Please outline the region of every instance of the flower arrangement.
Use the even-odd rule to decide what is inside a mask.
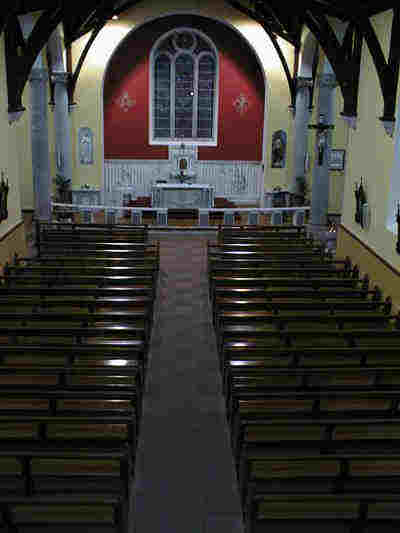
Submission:
[[[170,180],[177,181],[182,184],[184,183],[191,182],[194,178],[195,180],[195,176],[191,175],[185,175],[182,170],[180,173],[176,174],[171,173],[170,176]]]

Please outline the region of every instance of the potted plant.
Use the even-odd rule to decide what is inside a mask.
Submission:
[[[69,203],[69,190],[71,182],[71,179],[66,177],[61,174],[57,174],[55,179],[54,177],[54,179],[55,185],[56,183],[58,198],[60,203]]]
[[[308,201],[307,202],[308,184],[306,179],[304,176],[300,176],[296,178],[296,179],[298,194],[300,198],[301,205],[307,205]]]

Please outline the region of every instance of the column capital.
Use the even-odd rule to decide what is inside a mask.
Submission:
[[[310,77],[299,77],[301,76],[297,77],[297,89],[311,88],[313,84],[313,79]]]
[[[320,88],[328,88],[333,89],[337,87],[338,83],[335,75],[326,73],[318,76],[318,84]]]
[[[44,68],[32,68],[29,79],[30,82],[39,81],[43,82],[47,82],[48,80],[48,70]]]
[[[51,75],[51,81],[56,84],[59,83],[65,85],[69,84],[68,83],[70,78],[70,74],[68,72],[64,72],[58,71],[60,72],[52,72]]]
[[[17,109],[10,111],[9,109],[8,114],[8,119],[9,125],[11,125],[15,122],[18,122],[22,116],[25,110],[24,106],[19,109]]]

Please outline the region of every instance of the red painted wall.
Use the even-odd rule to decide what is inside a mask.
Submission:
[[[149,59],[152,46],[159,37],[175,27],[188,26],[202,31],[212,39],[219,53],[219,86],[218,147],[199,147],[198,154],[200,160],[245,160],[256,161],[262,159],[262,145],[264,110],[264,85],[263,76],[252,52],[243,40],[232,30],[216,21],[195,16],[180,15],[163,18],[146,25],[131,34],[120,46],[110,61],[106,74],[104,88],[104,139],[106,159],[168,159],[168,150],[166,146],[149,146]],[[248,103],[247,111],[241,115],[233,104],[240,94],[245,95]],[[127,92],[132,105],[123,109],[118,100]]]

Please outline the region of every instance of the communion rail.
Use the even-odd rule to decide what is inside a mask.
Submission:
[[[302,226],[306,221],[306,214],[311,208],[303,205],[298,207],[260,208],[199,208],[191,211],[196,211],[198,226],[206,228],[212,225],[211,220],[213,213],[223,214],[223,225],[235,225],[235,215],[247,215],[247,221],[241,222],[250,225],[259,225],[261,222],[261,215],[270,215],[270,223],[274,225],[280,225],[286,223]],[[93,206],[73,204],[52,203],[52,209],[53,215],[62,213],[66,214],[81,213],[83,223],[93,223],[95,213],[104,212],[105,221],[108,225],[116,223],[119,217],[125,216],[129,212],[130,224],[135,225],[143,225],[143,216],[147,213],[155,214],[156,226],[163,226],[168,225],[168,212],[175,211],[167,208],[151,207],[134,207],[97,205]]]

